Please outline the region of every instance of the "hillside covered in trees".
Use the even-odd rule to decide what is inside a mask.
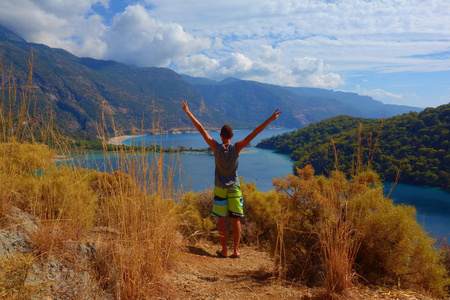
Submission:
[[[346,116],[337,116],[289,133],[263,140],[257,147],[273,149],[280,153],[290,154],[294,162],[294,169],[301,168],[308,164],[312,165],[317,173],[327,173],[337,167],[341,170],[351,172],[355,167],[356,158],[360,154],[364,163],[370,164],[373,169],[381,175],[383,180],[394,181],[400,172],[399,182],[450,188],[450,155],[449,148],[450,126],[450,103],[436,108],[428,108],[419,113],[413,112],[389,118],[384,120],[357,118]]]

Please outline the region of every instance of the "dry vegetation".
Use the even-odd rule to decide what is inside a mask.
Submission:
[[[98,257],[92,266],[92,275],[98,280],[98,290],[105,294],[113,295],[115,299],[145,299],[157,294],[164,293],[164,289],[158,284],[172,263],[174,254],[180,249],[181,237],[178,233],[178,219],[175,213],[175,196],[170,177],[170,166],[164,166],[164,153],[140,153],[138,149],[125,149],[119,145],[107,158],[113,155],[122,170],[128,170],[127,174],[120,171],[111,174],[82,169],[71,160],[54,163],[56,153],[64,157],[84,155],[71,148],[70,140],[59,136],[56,130],[43,130],[52,127],[51,120],[43,120],[29,114],[33,101],[31,90],[31,76],[26,86],[17,88],[13,79],[2,70],[2,96],[0,108],[0,135],[0,224],[7,224],[12,206],[17,207],[39,220],[39,228],[30,238],[33,245],[33,259],[43,262],[54,257],[62,257],[67,260],[75,258],[66,245],[68,241],[95,241]],[[22,272],[9,273],[8,269],[3,269],[0,285],[3,298],[28,297],[34,290],[37,296],[43,295],[27,286]],[[26,270],[31,261],[30,254],[12,259]],[[9,265],[6,260],[2,260],[2,266]],[[105,140],[109,137],[102,131]],[[106,228],[106,233],[98,233]],[[169,176],[164,176],[168,170]]]
[[[436,240],[430,237],[416,220],[414,206],[394,205],[393,201],[383,194],[383,186],[377,174],[370,170],[370,162],[364,164],[356,156],[355,170],[350,177],[338,170],[332,171],[329,177],[314,175],[314,169],[310,166],[297,170],[298,175],[288,175],[284,178],[274,179],[275,190],[267,193],[260,192],[251,184],[243,184],[246,218],[243,227],[243,239],[248,243],[264,246],[273,256],[275,260],[274,275],[281,281],[288,279],[305,286],[325,286],[327,297],[341,295],[347,290],[361,284],[370,284],[417,290],[427,295],[438,297],[448,296],[450,282],[448,275],[448,245],[443,241],[441,247],[436,247]],[[184,201],[188,204],[184,210],[190,233],[195,234],[203,230],[207,232],[211,228],[209,212],[206,204],[211,195],[201,194],[185,194]]]
[[[26,274],[33,263],[60,256],[76,265],[75,256],[67,245],[67,241],[94,241],[97,249],[96,260],[89,266],[98,296],[109,295],[114,299],[176,298],[164,278],[180,252],[184,240],[193,239],[200,235],[214,238],[215,221],[210,215],[211,192],[177,194],[172,175],[177,162],[174,154],[167,166],[163,152],[142,153],[140,148],[126,149],[119,145],[112,154],[121,171],[106,173],[83,169],[69,160],[56,164],[53,160],[56,154],[67,156],[84,155],[73,151],[69,140],[59,136],[52,128],[51,119],[45,120],[29,113],[32,109],[31,76],[26,86],[18,89],[11,77],[6,76],[2,68],[2,96],[0,108],[0,227],[4,231],[12,207],[17,207],[39,220],[39,228],[30,238],[34,248],[31,253],[0,260],[0,296],[12,299],[30,299],[34,296],[52,295],[49,286],[38,288],[25,282]],[[299,176],[292,175],[274,180],[275,190],[267,193],[258,191],[252,184],[243,184],[246,217],[243,229],[243,242],[265,248],[274,258],[273,276],[281,283],[287,280],[301,286],[325,286],[326,297],[337,297],[359,283],[365,283],[412,288],[437,297],[444,297],[449,284],[444,258],[444,251],[435,247],[434,242],[414,219],[415,211],[412,207],[395,205],[383,195],[381,184],[377,174],[359,165],[350,179],[337,169],[329,178],[315,175],[311,166],[297,171]],[[103,125],[99,131],[106,141],[109,137]],[[448,265],[448,243],[446,251]]]

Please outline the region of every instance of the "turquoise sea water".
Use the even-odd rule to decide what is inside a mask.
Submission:
[[[240,155],[238,175],[243,177],[244,182],[254,182],[256,187],[262,191],[268,191],[273,189],[272,182],[273,178],[283,177],[287,174],[292,173],[292,162],[288,155],[275,153],[271,150],[261,149],[253,147],[248,147]],[[186,189],[192,190],[196,192],[207,189],[213,188],[214,180],[214,155],[207,153],[191,153],[182,153],[180,157],[180,173],[178,177],[176,173],[176,180]],[[197,133],[192,134],[163,135],[153,136],[144,136],[129,139],[124,142],[127,145],[151,145],[156,143],[165,147],[177,148],[179,145],[189,148],[200,149],[208,147],[202,136]],[[254,146],[262,140],[291,130],[289,129],[273,129],[263,131],[249,144]],[[233,142],[239,141],[252,132],[248,130],[234,130]],[[209,132],[212,138],[220,142],[220,136],[219,132]]]
[[[415,205],[417,212],[417,220],[436,238],[450,233],[450,192],[442,189],[424,186],[416,186],[397,183],[390,197],[397,204]],[[273,189],[272,178],[284,177],[292,172],[292,162],[288,155],[278,154],[270,150],[249,147],[240,156],[239,175],[243,177],[244,182],[254,182],[257,189],[266,192]],[[214,158],[212,154],[204,153],[189,152],[181,154],[174,158],[169,155],[165,158],[167,167],[176,165],[176,169],[174,181],[175,185],[185,190],[199,191],[212,188],[214,177]],[[138,137],[126,140],[124,144],[142,144],[149,145],[157,143],[167,147],[177,147],[181,145],[188,148],[206,148],[207,146],[200,134],[181,134],[179,135],[166,135]],[[95,168],[104,171],[120,168],[113,158],[109,157],[111,163],[106,163],[104,154],[91,154],[83,163],[83,167]],[[289,130],[283,129],[279,130],[264,130],[251,144],[256,145],[261,139],[282,133]],[[235,131],[234,141],[239,141],[251,132],[243,129],[243,131]],[[210,132],[213,138],[220,141],[219,132]],[[391,187],[391,183],[385,182],[385,193],[387,194]]]
[[[426,186],[417,186],[405,184],[397,184],[394,188],[390,196],[390,198],[397,204],[406,204],[415,206],[417,213],[416,219],[428,231],[435,237],[439,237],[450,234],[450,191],[438,188]],[[385,183],[385,193],[388,193],[392,183]]]

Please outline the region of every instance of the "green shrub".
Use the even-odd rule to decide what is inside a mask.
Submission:
[[[204,191],[197,194],[191,191],[182,195],[181,201],[177,204],[177,213],[181,216],[182,222],[182,228],[184,236],[189,236],[197,232],[205,232],[207,233],[214,229],[216,225],[211,214],[211,210],[214,197],[212,191]]]
[[[333,171],[329,178],[322,176],[314,176],[314,170],[310,165],[297,171],[299,176],[289,175],[284,179],[275,179],[275,187],[279,193],[279,200],[282,208],[278,225],[278,234],[283,236],[283,245],[281,253],[285,260],[287,275],[298,278],[308,284],[324,283],[330,292],[341,292],[356,282],[357,274],[372,283],[400,284],[406,288],[419,288],[435,295],[442,296],[448,280],[441,252],[434,246],[434,241],[415,220],[415,209],[409,206],[395,205],[383,195],[383,189],[377,175],[373,171],[360,172],[349,181],[342,172]],[[271,240],[271,246],[280,250],[279,241]]]
[[[434,246],[435,240],[429,236],[415,219],[416,212],[414,207],[402,205],[394,205],[393,202],[379,195],[378,201],[367,207],[366,225],[367,229],[356,262],[360,268],[361,276],[373,283],[397,285],[408,288],[418,288],[443,297],[445,285],[449,283],[443,261],[443,253]]]
[[[276,240],[277,222],[280,210],[280,204],[278,201],[277,195],[275,191],[271,191],[267,193],[263,192],[257,190],[254,184],[246,183],[242,187],[244,202],[244,208],[245,218],[243,219],[242,234],[242,240],[247,243],[262,245],[266,245],[269,240]]]

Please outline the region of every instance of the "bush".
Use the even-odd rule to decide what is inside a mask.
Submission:
[[[2,225],[7,217],[13,204],[23,209],[27,209],[29,200],[33,192],[38,181],[37,171],[44,169],[52,165],[51,159],[54,157],[54,152],[50,150],[47,146],[41,144],[21,143],[13,141],[8,143],[0,143],[0,225]]]
[[[95,172],[91,172],[88,180],[90,189],[92,189],[98,199],[98,204],[99,208],[96,213],[95,222],[95,226],[110,226],[117,228],[120,222],[120,216],[118,213],[120,202],[124,199],[130,198],[139,191],[130,175],[120,171],[117,171],[112,173]],[[141,193],[143,197],[145,195]]]
[[[245,183],[242,187],[244,202],[244,209],[245,217],[243,220],[244,225],[242,227],[242,239],[245,243],[256,244],[266,246],[268,241],[276,239],[278,214],[280,213],[280,204],[278,201],[277,195],[275,191],[271,191],[267,193],[258,191],[254,185],[250,183]]]
[[[442,250],[444,253],[444,260],[447,271],[447,274],[450,274],[450,244],[447,240],[447,236],[443,237],[439,240],[439,245]],[[450,282],[448,282],[446,288],[447,295],[450,295]]]
[[[49,166],[52,162],[51,161],[55,156],[55,152],[51,150],[48,146],[42,144],[32,143],[19,143],[14,141],[7,143],[0,143],[0,166],[4,172],[11,174],[25,174],[30,175]]]
[[[434,241],[421,227],[414,218],[416,212],[413,207],[401,205],[397,206],[387,200],[376,202],[378,203],[366,208],[377,212],[368,214],[366,220],[368,229],[366,233],[359,253],[357,262],[361,269],[361,275],[369,281],[381,284],[401,284],[408,287],[418,284],[427,290],[442,290],[443,280],[445,273],[440,262],[440,255],[437,248],[433,247]]]
[[[78,238],[82,235],[90,231],[94,223],[94,219],[97,208],[97,198],[89,186],[87,178],[87,171],[75,170],[70,167],[61,167],[52,171],[48,172],[40,178],[37,193],[37,198],[35,203],[30,203],[41,220],[61,220],[71,228]]]
[[[434,246],[434,242],[417,222],[414,218],[415,212],[414,208],[402,205],[396,207],[391,200],[384,198],[382,186],[376,174],[370,171],[362,172],[356,175],[349,181],[342,172],[333,171],[330,177],[314,176],[314,170],[310,165],[302,169],[297,170],[299,176],[289,175],[284,179],[276,179],[275,185],[282,208],[278,228],[283,236],[284,246],[280,248],[276,241],[271,241],[272,247],[285,250],[281,253],[285,260],[288,275],[296,277],[308,284],[324,283],[330,292],[341,292],[346,288],[354,284],[359,275],[372,283],[400,284],[406,288],[419,288],[441,297],[448,280],[440,251]]]
[[[211,210],[214,196],[212,191],[206,190],[199,193],[188,192],[182,195],[181,201],[177,204],[177,212],[183,221],[182,226],[182,231],[185,236],[190,236],[199,232],[208,233],[216,227],[216,225],[213,221],[214,217],[211,216]]]
[[[145,156],[137,153],[126,154],[122,151],[116,151],[122,169],[129,173],[117,172],[109,174],[95,172],[89,174],[89,186],[95,194],[99,202],[96,225],[107,226],[108,234],[102,235],[99,250],[102,255],[100,260],[96,263],[99,278],[102,286],[118,298],[125,299],[146,299],[157,293],[163,292],[159,287],[166,270],[173,264],[174,256],[181,244],[180,236],[177,232],[179,225],[179,215],[177,214],[175,202],[171,193],[173,187],[170,182],[163,183],[164,174],[162,169],[164,160],[162,156],[156,156],[153,162],[146,161]]]

